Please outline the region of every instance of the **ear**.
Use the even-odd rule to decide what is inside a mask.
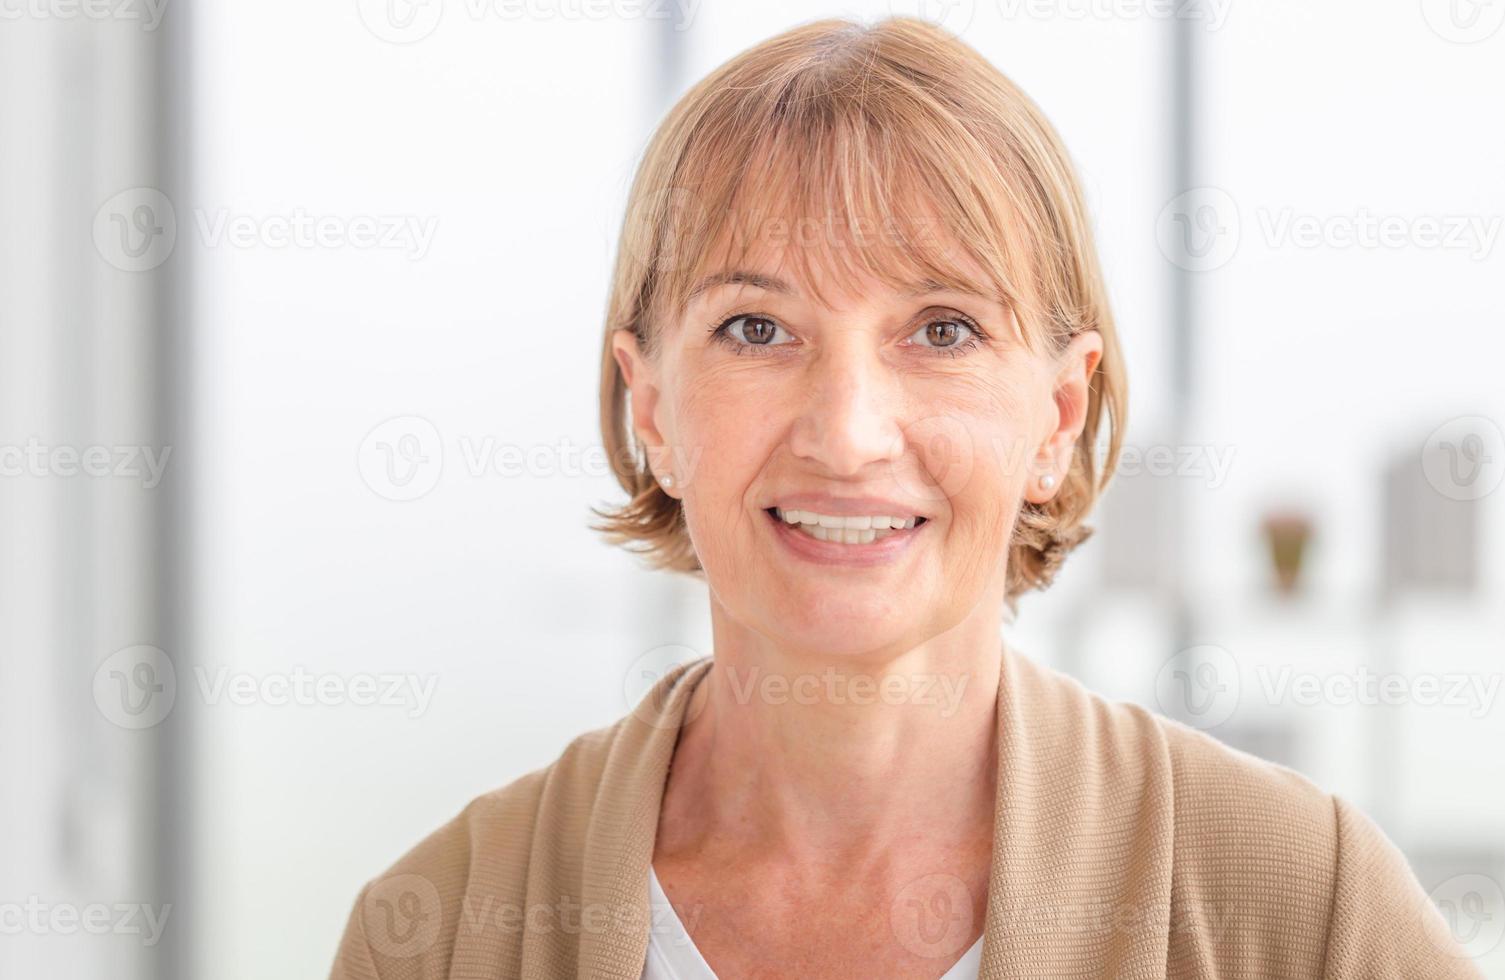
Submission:
[[[1052,399],[1055,409],[1055,422],[1038,452],[1036,466],[1029,475],[1029,481],[1025,489],[1025,499],[1033,503],[1045,503],[1055,496],[1069,471],[1076,443],[1083,431],[1090,399],[1092,377],[1102,357],[1103,345],[1101,336],[1096,330],[1088,330],[1077,335],[1068,346],[1054,361],[1057,371],[1052,382]],[[1055,478],[1053,485],[1047,489],[1040,482],[1047,474]]]
[[[612,334],[613,354],[630,395],[629,403],[632,430],[636,441],[646,450],[651,471],[662,487],[666,476],[673,477],[672,457],[664,437],[658,426],[656,415],[659,406],[660,390],[656,364],[646,357],[636,335],[628,329],[618,329]]]

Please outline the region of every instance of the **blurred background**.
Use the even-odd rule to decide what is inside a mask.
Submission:
[[[620,500],[600,450],[596,396],[606,279],[632,169],[659,117],[690,83],[749,44],[816,16],[924,15],[960,34],[1029,92],[1061,132],[1081,171],[1129,363],[1132,403],[1123,465],[1084,545],[1049,592],[1027,597],[1006,635],[1024,653],[1298,771],[1365,808],[1398,844],[1481,970],[1505,978],[1505,491],[1505,275],[1504,4],[1497,1],[1215,0],[332,0],[0,0],[0,977],[324,976],[358,888],[474,797],[552,760],[573,736],[618,719],[653,669],[710,650],[704,585],[644,569],[589,531],[590,506]]]

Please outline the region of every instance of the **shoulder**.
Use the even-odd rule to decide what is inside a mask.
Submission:
[[[1284,823],[1278,837],[1313,834],[1332,843],[1334,798],[1302,774],[1231,747],[1204,732],[1133,703],[1105,698],[1068,675],[1021,657],[1012,673],[1021,687],[1018,700],[1030,706],[1032,728],[1040,737],[1056,742],[1061,752],[1071,749],[1088,772],[1110,781],[1164,781],[1174,790],[1176,832],[1192,844],[1205,835],[1227,842],[1243,833],[1260,837],[1273,823]]]
[[[332,977],[366,980],[449,977],[457,945],[463,945],[462,928],[522,909],[541,803],[558,780],[575,781],[595,764],[601,746],[609,739],[609,730],[597,730],[578,737],[554,762],[474,799],[360,889],[340,943]]]
[[[1059,739],[1074,742],[1099,799],[1169,800],[1171,808],[1170,926],[1169,959],[1218,965],[1218,973],[1296,976],[1475,976],[1400,850],[1361,809],[1297,772],[1226,745],[1207,733],[1131,703],[1105,699],[1070,677],[1035,663],[1018,669],[1028,695],[1055,717],[1044,725]]]
[[[612,724],[576,736],[553,762],[474,799],[360,889],[340,943],[332,977],[368,980],[420,980],[449,976],[460,961],[513,977],[524,972],[524,956],[552,956],[558,951],[525,950],[522,936],[533,915],[568,916],[550,897],[545,908],[534,908],[540,897],[577,895],[585,873],[581,859],[600,823],[612,823],[621,805],[623,781],[634,787],[651,771],[650,750],[666,739],[660,718],[642,706]],[[659,681],[644,702],[662,709],[686,671],[676,669]],[[550,932],[547,924],[534,932]]]

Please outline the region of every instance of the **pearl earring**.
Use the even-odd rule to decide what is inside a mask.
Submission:
[[[1056,478],[1051,474],[1045,474],[1040,479],[1040,484],[1043,490],[1050,490],[1055,486]]]
[[[667,474],[659,478],[659,481],[665,489],[671,489],[674,485],[674,477]]]

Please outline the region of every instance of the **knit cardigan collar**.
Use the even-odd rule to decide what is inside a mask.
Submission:
[[[1107,975],[1118,977],[1164,977],[1171,929],[1172,785],[1166,746],[1144,744],[1148,729],[1131,745],[1093,710],[1084,690],[1005,650],[998,687],[996,721],[998,790],[980,977],[985,980],[1024,976]],[[581,932],[577,953],[578,976],[639,980],[650,926],[648,878],[667,774],[690,695],[712,665],[712,658],[705,657],[672,669],[654,685],[638,707],[612,728],[583,846],[582,899],[586,907],[622,910],[618,928]],[[524,949],[523,976],[533,974]]]

